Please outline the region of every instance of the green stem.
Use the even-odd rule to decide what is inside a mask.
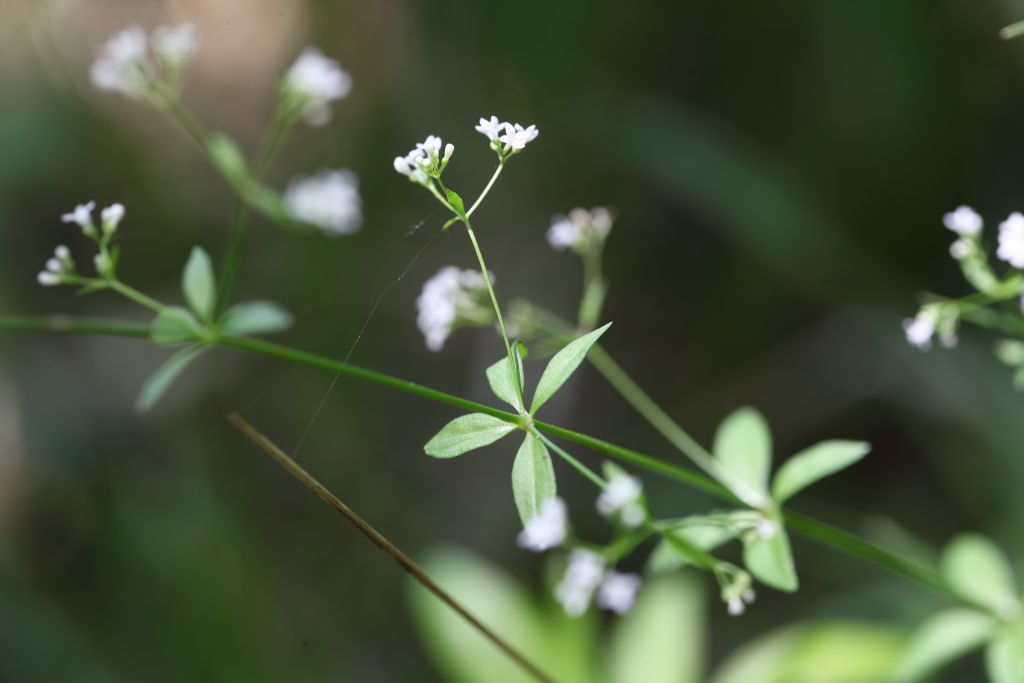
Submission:
[[[157,313],[164,308],[164,304],[123,283],[116,279],[108,280],[110,288],[134,302]]]
[[[469,411],[487,414],[517,425],[522,425],[521,416],[380,373],[314,354],[255,339],[225,336],[214,341],[222,346],[330,371],[383,385]],[[784,511],[786,522],[794,530],[820,543],[875,564],[941,592],[957,600],[961,600],[932,569],[887,551],[851,534],[792,512]],[[739,502],[730,492],[717,482],[703,475],[581,433],[538,421],[533,421],[534,428],[550,437],[561,438],[708,493],[734,505]],[[149,328],[106,321],[73,319],[62,317],[0,317],[0,332],[61,332],[138,337],[148,336]]]
[[[496,169],[489,181],[483,190],[466,213],[467,218],[471,216],[479,206],[491,189],[504,168],[504,161],[502,161]]]
[[[542,441],[549,448],[553,450],[581,474],[601,489],[607,488],[607,483],[598,475],[564,450],[535,428],[531,427],[530,432]]]

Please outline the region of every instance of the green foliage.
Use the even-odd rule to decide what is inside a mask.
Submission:
[[[955,537],[944,551],[941,562],[943,576],[953,589],[965,599],[1000,614],[1012,613],[1019,605],[1017,590],[1010,565],[996,546],[986,538],[978,534],[966,533]]]
[[[537,514],[544,501],[555,496],[557,492],[554,470],[548,450],[540,439],[532,434],[526,434],[515,458],[512,470],[512,485],[515,502],[521,520],[524,525]]]
[[[793,456],[781,466],[774,478],[772,486],[772,496],[777,503],[782,503],[804,488],[823,478],[848,467],[863,458],[870,450],[870,445],[864,442],[830,440],[815,445]]]
[[[731,478],[726,481],[736,480],[753,492],[761,500],[768,499],[768,477],[771,469],[772,451],[771,438],[766,421],[760,413],[752,408],[747,407],[738,409],[725,418],[717,430],[714,441],[713,451],[723,470]],[[742,499],[756,505],[756,501],[750,501],[744,490],[733,485],[733,492]]]
[[[180,350],[173,355],[159,368],[148,379],[141,390],[136,403],[136,409],[140,412],[146,412],[154,406],[184,369],[204,351],[209,348],[201,345],[194,345]]]
[[[192,250],[183,272],[182,279],[182,289],[185,299],[191,308],[200,319],[208,323],[212,321],[216,304],[216,283],[212,263],[206,251],[196,245]]]
[[[516,426],[498,418],[479,413],[475,413],[456,418],[443,427],[424,447],[427,454],[439,458],[452,458],[471,450],[491,444],[517,428]]]
[[[465,206],[463,200],[455,191],[448,189],[445,190],[446,197],[453,210],[458,214],[460,218],[465,216]]]
[[[1024,617],[1019,617],[1015,623],[1005,625],[999,634],[989,645],[985,654],[986,665],[991,683],[1024,683]]]
[[[990,617],[970,609],[953,608],[934,615],[920,625],[910,640],[897,668],[896,679],[899,683],[916,683],[925,679],[943,666],[979,648],[991,638],[996,629],[996,622]]]
[[[780,528],[770,538],[762,538],[755,530],[744,536],[744,564],[754,577],[765,584],[782,591],[793,592],[798,589],[798,581],[787,535]]]
[[[491,389],[496,397],[510,405],[521,413],[523,409],[521,397],[521,386],[517,391],[516,382],[516,376],[509,358],[506,356],[486,369],[486,376]],[[522,365],[520,361],[518,377],[522,377]]]
[[[197,341],[202,339],[205,333],[203,326],[187,309],[181,307],[169,306],[161,309],[157,314],[151,326],[151,340],[158,345],[175,345]]]
[[[286,310],[277,304],[265,301],[253,301],[234,305],[225,312],[221,324],[221,329],[228,334],[243,335],[264,334],[282,331],[288,329],[292,323],[292,317]]]
[[[547,365],[535,391],[529,413],[534,414],[564,383],[582,362],[590,348],[610,326],[611,322],[569,343],[552,357]]]

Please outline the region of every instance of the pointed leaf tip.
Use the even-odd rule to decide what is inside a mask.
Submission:
[[[501,419],[480,413],[474,413],[454,419],[446,425],[425,445],[424,449],[427,454],[439,458],[452,458],[471,450],[491,444],[518,427]]]
[[[817,444],[793,456],[780,467],[774,478],[772,489],[773,498],[780,504],[801,490],[821,479],[849,467],[863,458],[870,450],[870,446],[867,442],[836,440],[829,440]]]
[[[534,414],[559,389],[582,362],[590,349],[613,323],[609,323],[569,343],[551,358],[536,388],[531,406],[530,413]]]
[[[523,525],[537,515],[543,502],[557,495],[555,474],[549,453],[542,441],[532,434],[527,434],[515,458],[512,471],[512,481],[514,500]]]
[[[215,278],[211,261],[209,256],[201,247],[195,246],[192,250],[183,272],[182,279],[182,290],[186,300],[194,312],[202,319],[208,322],[212,320],[216,301],[216,291]]]

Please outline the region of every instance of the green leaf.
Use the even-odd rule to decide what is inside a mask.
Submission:
[[[780,527],[771,538],[763,539],[755,532],[747,534],[744,538],[744,563],[752,575],[764,584],[786,592],[795,592],[799,586],[787,534]]]
[[[994,633],[997,624],[991,617],[970,609],[955,608],[943,611],[931,617],[922,624],[911,637],[904,654],[896,670],[896,683],[916,683],[925,679],[945,665],[982,646]]]
[[[734,479],[765,500],[768,496],[768,478],[771,466],[772,452],[771,436],[766,422],[759,412],[749,406],[736,410],[724,419],[716,432],[713,451],[728,479]],[[741,487],[727,480],[723,482],[740,498],[749,504],[759,507],[764,501],[750,500]]]
[[[611,322],[602,327],[587,334],[571,342],[554,355],[548,363],[535,391],[530,411],[532,415],[559,389],[584,359],[590,348],[610,326]]]
[[[182,289],[186,300],[194,312],[202,319],[206,321],[212,321],[216,300],[216,290],[215,279],[212,264],[209,256],[201,247],[195,246],[192,250],[190,257],[183,271],[182,282]]]
[[[222,324],[223,330],[228,333],[240,335],[272,333],[288,329],[292,323],[292,317],[284,308],[274,303],[265,301],[254,301],[237,304],[228,309],[225,314]]]
[[[991,683],[1024,683],[1024,621],[1019,618],[1015,623],[1004,626],[1001,634],[994,640],[990,644],[986,650],[986,667]]]
[[[207,142],[207,149],[214,164],[227,179],[234,184],[243,184],[248,178],[249,174],[244,155],[232,139],[220,132],[209,135]]]
[[[174,381],[188,365],[209,347],[196,345],[184,348],[173,355],[149,377],[139,394],[136,404],[136,411],[141,412],[146,412],[155,405]]]
[[[204,328],[187,309],[180,307],[164,307],[158,313],[151,325],[150,340],[159,345],[173,345],[197,341],[202,339],[205,333]]]
[[[522,412],[523,407],[519,392],[516,387],[516,376],[512,369],[513,367],[507,356],[487,368],[486,375],[492,391],[496,397],[514,407],[517,411]],[[522,377],[522,368],[520,362],[519,377]]]
[[[512,483],[515,502],[523,526],[538,513],[541,505],[544,501],[556,495],[556,482],[553,466],[547,449],[541,440],[532,434],[527,434],[515,458],[512,471]]]
[[[677,525],[665,532],[666,536],[670,534],[684,538],[690,545],[694,545],[701,550],[709,552],[736,537],[737,533],[723,524],[705,520],[704,516],[693,516],[672,521],[667,519],[663,524],[667,526]],[[677,551],[667,538],[663,538],[651,554],[647,563],[648,570],[654,573],[665,573],[677,570],[687,564],[692,564],[690,557]]]
[[[817,444],[793,456],[781,466],[774,479],[772,489],[773,498],[780,504],[799,491],[821,479],[848,467],[863,458],[870,450],[870,445],[865,442],[838,440],[829,440]]]
[[[451,206],[460,217],[465,216],[465,209],[463,200],[457,193],[449,189],[445,189],[446,195],[448,201]]]
[[[988,539],[978,534],[966,533],[954,538],[945,548],[941,562],[942,574],[953,590],[965,599],[1004,614],[1015,609],[1018,605],[1017,592],[1011,568],[999,549]]]
[[[456,418],[443,427],[425,446],[426,453],[434,457],[443,458],[451,458],[471,450],[491,444],[517,428],[515,425],[495,417],[479,413],[475,413]]]
[[[704,652],[704,598],[701,586],[690,577],[674,576],[653,580],[641,590],[635,608],[626,616],[614,623],[608,650],[608,683],[698,683],[702,680]]]

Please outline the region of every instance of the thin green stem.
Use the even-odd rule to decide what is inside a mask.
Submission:
[[[116,279],[112,279],[108,281],[110,288],[125,297],[138,304],[155,312],[158,312],[166,306],[158,301],[127,285]]]
[[[504,160],[498,166],[487,184],[483,190],[466,213],[467,218],[471,216],[480,205],[482,201],[490,191],[504,167]]]
[[[608,484],[598,475],[564,450],[535,428],[531,427],[530,432],[538,438],[549,448],[554,451],[586,478],[603,490]]]
[[[1002,28],[999,32],[1000,37],[1004,40],[1010,40],[1024,34],[1024,21],[1019,21]]]
[[[493,416],[518,426],[522,425],[521,416],[387,375],[336,360],[256,339],[224,336],[212,342],[225,347],[330,371],[386,386],[466,410]],[[786,522],[794,530],[820,543],[870,562],[962,601],[934,570],[880,548],[869,542],[825,524],[789,511],[784,511]],[[738,499],[719,483],[706,476],[608,442],[564,428],[534,420],[534,428],[548,436],[563,439],[710,494],[732,504],[739,503]],[[148,328],[107,321],[79,320],[62,317],[0,317],[0,332],[61,332],[138,337],[149,336]]]

